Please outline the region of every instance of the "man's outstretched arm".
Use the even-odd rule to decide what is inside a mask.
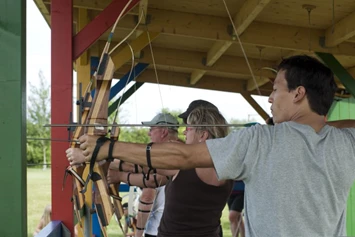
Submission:
[[[207,147],[205,143],[190,145],[175,143],[158,143],[152,145],[150,152],[151,160],[151,165],[153,168],[170,169],[186,169],[198,167],[213,167],[213,163]],[[113,149],[112,155],[115,159],[119,159],[128,162],[144,166],[149,166],[147,163],[147,145],[141,144],[119,142],[115,142]],[[83,135],[79,140],[81,144],[80,147],[83,151],[83,155],[85,156],[85,161],[90,161],[96,145],[97,136]],[[100,149],[97,156],[97,162],[108,157],[109,145],[109,140]],[[72,164],[82,163],[83,161],[76,157],[68,157]]]

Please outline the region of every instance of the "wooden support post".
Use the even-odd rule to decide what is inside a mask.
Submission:
[[[52,28],[51,33],[51,93],[51,124],[68,124],[70,121],[70,114],[72,111],[72,76],[73,72],[72,53],[72,27],[73,23],[72,16],[72,0],[52,0],[51,9],[51,24]],[[73,217],[73,206],[71,202],[72,192],[71,188],[62,189],[63,174],[68,164],[68,162],[65,156],[65,151],[68,147],[68,143],[52,141],[51,145],[52,163],[52,220],[61,220],[74,236]],[[53,128],[51,130],[51,137],[64,140],[68,139],[68,131],[64,128]],[[66,181],[66,187],[72,187],[72,178],[69,177]]]

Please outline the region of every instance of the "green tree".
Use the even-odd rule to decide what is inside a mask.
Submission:
[[[31,139],[27,140],[27,161],[34,164],[43,163],[43,169],[46,169],[47,165],[47,160],[50,156],[50,141],[41,138],[50,138],[50,128],[42,126],[50,123],[50,93],[49,86],[41,70],[38,74],[39,78],[39,83],[38,88],[30,84],[30,91],[28,99],[27,108],[27,137],[38,139],[39,140],[33,140]]]
[[[120,141],[129,142],[145,143],[149,143],[150,140],[148,134],[148,130],[150,129],[144,128],[139,128],[134,127],[130,128],[122,128],[121,130],[120,137]]]

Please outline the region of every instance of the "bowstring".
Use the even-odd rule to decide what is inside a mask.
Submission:
[[[164,107],[164,105],[161,90],[160,85],[159,78],[155,61],[155,59],[152,44],[148,27],[147,23],[145,26],[146,28],[147,36],[149,44],[149,48],[151,53],[152,61],[155,75],[158,87],[158,90],[161,103],[162,111],[163,111]],[[143,14],[145,18],[147,17],[145,12],[142,9],[142,16]],[[167,123],[166,115],[167,114],[163,113],[164,115],[165,122]]]
[[[223,2],[227,13],[230,21],[232,25],[234,33],[238,40],[238,42],[240,46],[244,57],[246,61],[247,65],[252,77],[254,84],[255,82],[256,88],[257,90],[259,95],[261,95],[261,92],[257,83],[254,73],[252,69],[249,61],[247,56],[243,45],[241,41],[235,25],[231,15],[228,7],[225,0],[222,0]]]
[[[122,96],[120,96],[119,103],[118,101],[116,112],[113,121],[116,121],[117,117],[118,117],[119,109],[120,106],[123,98],[123,96],[127,88],[128,83],[130,80],[133,71],[135,75],[134,65],[135,67],[135,62],[134,51],[131,45],[127,41],[127,40],[134,32],[137,28],[141,22],[143,15],[142,13],[138,21],[138,22],[129,34],[125,37],[117,44],[110,50],[109,54],[112,54],[122,43],[126,43],[129,48],[131,52],[131,68],[127,79],[125,85],[123,89]],[[142,11],[143,13],[143,10]]]

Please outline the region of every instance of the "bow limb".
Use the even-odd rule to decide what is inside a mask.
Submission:
[[[69,173],[73,178],[73,194],[72,199],[74,207],[74,211],[78,222],[78,230],[82,236],[84,236],[83,225],[83,219],[81,215],[81,210],[82,212],[85,205],[85,197],[82,191],[86,182],[82,178],[83,173],[85,168],[85,164],[84,164],[80,166],[68,166],[65,172],[63,187],[65,182],[66,177]],[[72,141],[70,144],[70,148],[79,148],[77,141],[80,136],[84,134],[84,128],[78,125],[73,132]],[[86,104],[91,102],[91,96],[89,92],[88,92],[91,86],[90,82],[85,92],[85,97],[81,101],[81,105],[83,106]],[[89,111],[89,108],[83,107],[81,117],[81,123],[85,123],[87,119]]]
[[[85,133],[89,135],[103,136],[107,136],[107,127],[103,127],[99,125],[107,125],[108,110],[109,94],[111,86],[111,83],[115,69],[115,67],[110,55],[112,51],[108,53],[109,48],[112,37],[117,24],[122,15],[120,14],[113,27],[101,57],[97,72],[94,77],[96,78],[96,91],[95,95],[87,122],[90,124],[95,124],[98,126],[92,127],[88,127]],[[94,161],[90,162],[90,172],[89,176],[94,180],[97,187],[97,191],[95,194],[95,206],[101,228],[104,232],[104,226],[108,225],[109,221],[114,213],[115,214],[119,225],[123,233],[123,228],[120,220],[123,215],[122,200],[119,196],[119,189],[113,185],[108,186],[106,180],[108,165],[101,167]],[[111,140],[117,140],[119,133],[118,127],[112,127]],[[132,49],[129,44],[128,44],[131,49],[132,55],[132,63],[131,74],[133,70],[134,60],[134,54]],[[112,210],[112,205],[109,198],[112,197],[114,207]],[[133,1],[131,0],[127,3],[126,7]],[[120,42],[121,44],[125,39]]]
[[[100,62],[98,70],[95,76],[96,82],[96,89],[95,94],[87,121],[88,124],[95,124],[95,127],[86,127],[85,133],[89,135],[103,136],[103,137],[107,135],[107,127],[103,127],[99,125],[107,125],[107,120],[108,102],[111,83],[114,71],[114,65],[111,59],[107,53],[105,53]],[[88,178],[92,179],[95,184],[94,198],[94,203],[100,226],[105,237],[107,235],[104,227],[108,225],[113,214],[112,204],[111,203],[104,170],[94,159],[90,163],[90,170]]]

